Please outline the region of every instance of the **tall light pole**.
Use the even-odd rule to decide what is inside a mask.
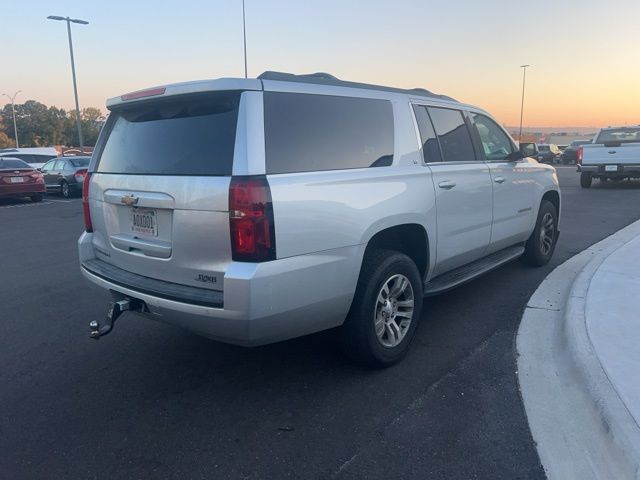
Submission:
[[[244,57],[244,73],[246,79],[247,77],[247,59],[246,38],[246,31],[245,10],[245,0],[242,0],[243,25],[243,35]]]
[[[527,64],[526,65],[522,65],[519,67],[523,69],[523,80],[522,95],[521,108],[520,123],[519,136],[518,140],[520,143],[522,135],[523,119],[523,113],[524,103],[525,93],[526,73],[526,69],[532,65]]]
[[[16,148],[19,148],[19,144],[17,128],[15,110],[15,109],[14,105],[16,96],[23,91],[19,90],[15,92],[13,96],[9,96],[8,94],[4,93],[2,94],[11,100],[12,112],[14,129],[14,133],[16,144]]]
[[[82,131],[81,127],[80,112],[78,97],[73,49],[70,24],[73,23],[84,25],[86,25],[90,22],[78,19],[71,19],[70,17],[52,16],[48,16],[46,19],[62,21],[66,21],[67,27],[69,46],[71,62],[74,92],[76,111],[76,120],[81,153],[84,153],[84,149]]]

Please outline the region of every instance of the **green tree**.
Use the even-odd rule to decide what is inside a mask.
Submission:
[[[94,146],[98,136],[106,118],[98,108],[90,107],[81,110],[81,126],[83,135],[83,139],[85,146]],[[71,138],[71,141],[74,146],[78,146],[79,142],[76,123],[75,110],[73,110],[68,113],[68,119],[70,120],[67,124],[67,128],[71,128],[68,132]]]
[[[0,148],[6,148],[15,147],[15,141],[8,136],[5,130],[6,128],[3,114],[0,114]]]
[[[68,112],[55,106],[48,107],[41,103],[33,100],[29,100],[24,103],[15,105],[16,113],[16,120],[21,147],[34,147],[58,145],[78,146],[79,142],[75,120],[75,111]],[[94,146],[104,121],[104,117],[100,109],[89,107],[82,110],[81,115],[81,122],[85,146]],[[0,111],[0,146],[13,146],[15,142],[11,109],[11,105],[7,104]]]

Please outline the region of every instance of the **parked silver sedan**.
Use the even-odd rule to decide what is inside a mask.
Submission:
[[[63,197],[68,198],[81,195],[83,182],[87,173],[88,168],[91,157],[85,156],[78,156],[76,157],[60,157],[47,162],[40,170],[43,174],[47,190],[61,193]]]

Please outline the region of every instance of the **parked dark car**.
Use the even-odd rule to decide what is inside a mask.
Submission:
[[[592,143],[591,140],[579,140],[571,143],[563,152],[561,158],[563,164],[576,164],[577,160],[577,151],[580,146]]]
[[[561,152],[557,145],[553,144],[537,144],[538,154],[537,158],[539,162],[552,164],[555,163],[559,163],[560,161]]]
[[[37,202],[42,201],[45,190],[45,186],[42,174],[22,160],[16,158],[6,157],[0,157],[0,197],[30,197],[32,201]]]
[[[81,194],[83,181],[87,173],[89,162],[91,157],[83,156],[75,157],[59,157],[48,162],[40,169],[43,175],[47,190],[59,192],[66,198]]]

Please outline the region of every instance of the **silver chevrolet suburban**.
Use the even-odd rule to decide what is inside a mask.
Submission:
[[[555,169],[531,159],[485,111],[423,89],[406,90],[342,81],[328,74],[297,75],[267,71],[256,79],[222,79],[175,84],[131,93],[108,100],[110,116],[100,136],[83,185],[84,232],[78,241],[82,275],[112,294],[105,322],[91,321],[90,336],[96,339],[110,332],[117,317],[125,310],[183,327],[216,340],[249,346],[274,342],[336,327],[344,350],[356,360],[374,366],[392,365],[406,353],[420,320],[423,297],[441,293],[518,257],[530,265],[545,265],[552,256],[559,233],[560,195]]]

